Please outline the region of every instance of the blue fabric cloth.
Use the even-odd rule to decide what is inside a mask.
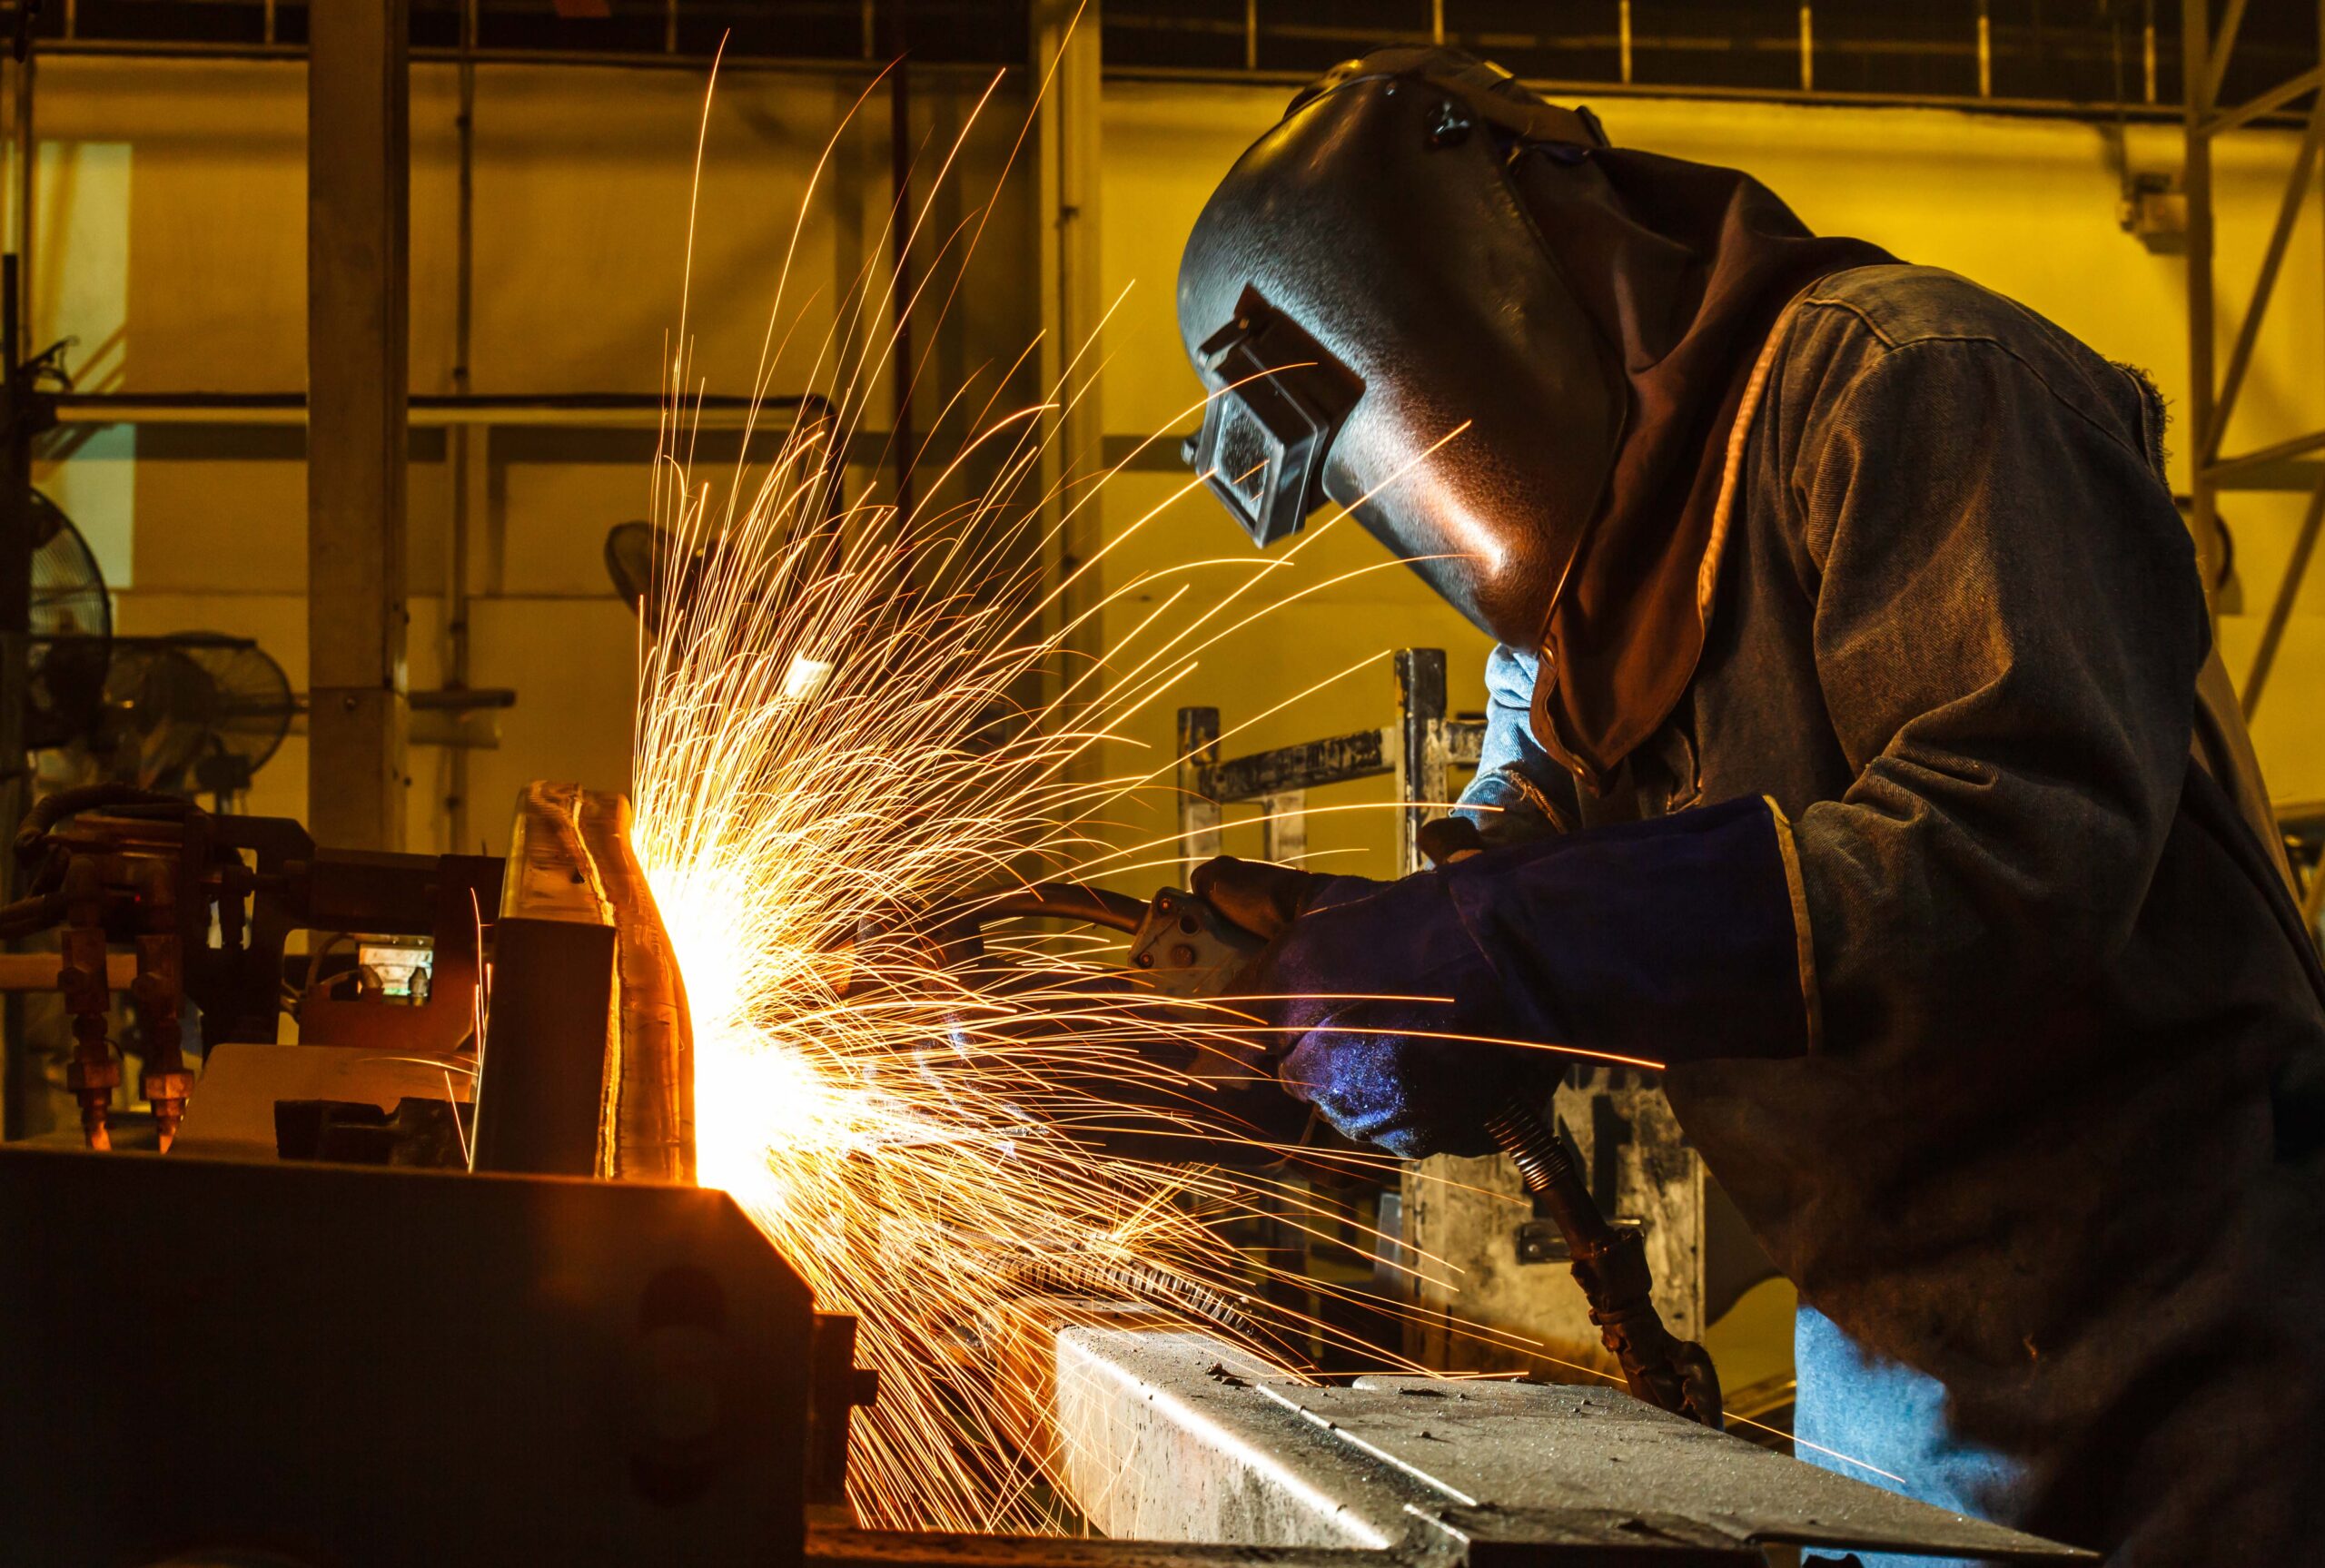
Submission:
[[[2017,1461],[1954,1434],[1945,1417],[1944,1387],[1934,1378],[1865,1351],[1823,1314],[1803,1306],[1796,1317],[1795,1355],[1797,1393],[1794,1424],[1798,1458],[1943,1508],[1983,1518],[2011,1518],[2023,1505],[2024,1472]],[[1859,1554],[1865,1568],[1979,1568],[1974,1562],[1885,1553]]]
[[[1489,657],[1486,672],[1488,711],[1478,770],[1458,802],[1457,810],[1470,818],[1489,844],[1519,842],[1571,827],[1572,822],[1557,820],[1547,808],[1571,792],[1559,765],[1536,740],[1530,727],[1530,702],[1539,664],[1534,655],[1498,645]]]
[[[1489,1151],[1479,1124],[1514,1096],[1543,1093],[1573,1056],[1608,1053],[1657,1063],[1709,1056],[1786,1056],[1807,1049],[1806,1016],[1779,822],[1766,801],[1751,797],[1658,819],[1492,848],[1450,867],[1389,883],[1331,878],[1244,981],[1288,1044],[1279,1074],[1291,1093],[1314,1104],[1342,1133],[1407,1156]],[[1538,1045],[1482,1043],[1449,1036],[1480,1036]]]

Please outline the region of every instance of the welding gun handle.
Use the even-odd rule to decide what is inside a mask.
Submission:
[[[1702,1346],[1676,1338],[1664,1324],[1651,1300],[1652,1278],[1640,1232],[1614,1227],[1601,1212],[1558,1133],[1529,1108],[1512,1104],[1488,1119],[1485,1129],[1518,1166],[1529,1191],[1542,1199],[1567,1243],[1575,1277],[1583,1289],[1607,1349],[1616,1356],[1631,1394],[1644,1402],[1719,1430],[1725,1422],[1717,1371]]]

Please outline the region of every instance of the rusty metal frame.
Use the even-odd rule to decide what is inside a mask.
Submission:
[[[2290,241],[2325,143],[2325,44],[2318,64],[2241,104],[2222,105],[2219,96],[2247,8],[2247,0],[2227,0],[2215,30],[2211,0],[2183,0],[2183,57],[2190,338],[2189,423],[2194,435],[2191,463],[2193,528],[2210,582],[2216,580],[2222,553],[2218,497],[2226,490],[2301,488],[2310,496],[2287,567],[2271,601],[2258,646],[2240,687],[2247,721],[2257,712],[2325,521],[2325,463],[2313,456],[2325,449],[2325,429],[2243,452],[2224,452],[2224,438],[2244,385]],[[2215,218],[2211,159],[2214,142],[2313,94],[2306,129],[2292,159],[2271,238],[2223,370],[2218,363],[2214,262]],[[2325,3],[2320,4],[2320,28],[2325,28]]]

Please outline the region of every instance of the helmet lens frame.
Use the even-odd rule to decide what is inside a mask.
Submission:
[[[1212,388],[1202,427],[1187,455],[1191,463],[1257,546],[1265,548],[1296,533],[1324,502],[1323,472],[1333,441],[1364,391],[1362,381],[1309,333],[1247,286],[1233,318],[1203,342],[1198,355]]]

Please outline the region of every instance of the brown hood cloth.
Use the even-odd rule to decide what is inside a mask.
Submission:
[[[1538,650],[1542,656],[1531,716],[1535,737],[1593,792],[1603,792],[1629,753],[1665,723],[1697,671],[1710,613],[1703,570],[1717,541],[1728,438],[1758,353],[1786,304],[1823,277],[1895,258],[1865,241],[1814,235],[1772,192],[1744,173],[1633,151],[1607,148],[1571,163],[1543,156],[1519,158],[1510,170],[1515,189],[1574,292],[1613,350],[1629,391],[1626,429],[1607,488],[1551,599]]]

